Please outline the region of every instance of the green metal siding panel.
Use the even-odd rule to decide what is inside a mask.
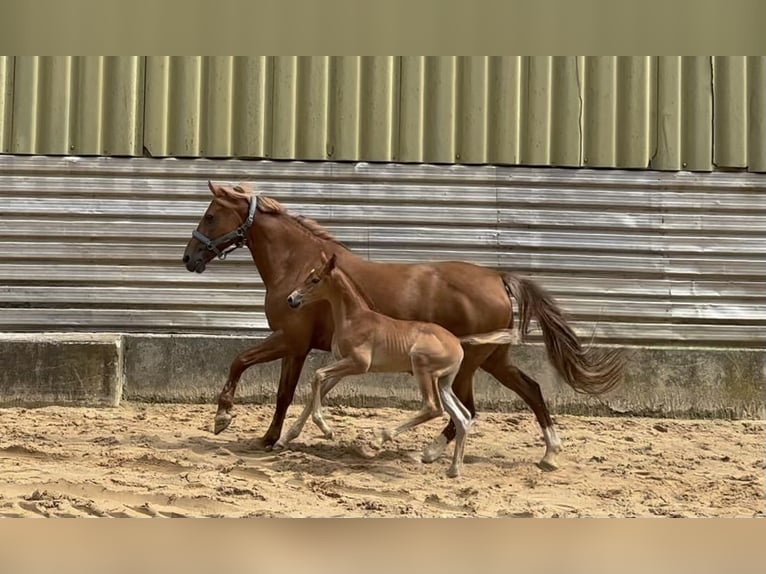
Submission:
[[[617,93],[616,140],[616,164],[626,168],[644,168],[648,165],[652,146],[652,126],[656,121],[652,102],[657,92],[651,89],[653,73],[652,58],[646,57],[617,57],[616,95]]]
[[[522,62],[522,57],[497,57],[489,57],[488,107],[490,119],[488,129],[488,162],[498,164],[518,164],[520,159],[520,149],[521,123],[520,125]]]
[[[281,159],[612,167],[707,171],[714,169],[766,170],[766,86],[763,57],[324,57],[247,57],[2,57],[0,69],[0,152],[21,154],[142,155],[192,157],[259,157]]]
[[[360,57],[359,106],[356,110],[356,120],[354,125],[358,126],[361,155],[365,160],[376,161],[396,161],[398,152],[397,145],[399,120],[398,116],[400,72],[398,57]],[[343,156],[343,159],[356,159],[360,157],[358,154],[353,156]]]
[[[273,121],[272,144],[272,158],[300,157],[296,153],[297,84],[296,80],[298,61],[298,57],[275,57],[274,62],[274,85],[272,105]]]
[[[362,155],[360,141],[361,134],[360,121],[360,109],[361,57],[340,57],[331,59],[330,66],[330,86],[331,92],[328,104],[328,112],[332,120],[328,129],[327,156],[332,159],[353,159]]]
[[[10,149],[10,143],[12,123],[13,80],[14,58],[9,56],[0,56],[0,153],[7,153]]]
[[[657,83],[655,152],[650,164],[653,169],[664,170],[681,170],[682,143],[682,103],[681,88],[682,84],[681,57],[671,57],[659,57],[657,64]]]
[[[314,160],[327,159],[326,150],[328,118],[329,58],[322,56],[313,56],[298,59],[297,87],[296,134],[296,153],[301,159]]]
[[[552,105],[550,159],[550,165],[576,167],[582,165],[581,148],[582,93],[581,92],[584,57],[553,57],[552,68],[552,82],[554,89],[552,96]]]
[[[713,126],[712,117],[712,58],[699,56],[682,58],[681,68],[682,74],[682,137],[681,142],[682,163],[681,168],[696,171],[710,171],[712,167],[712,130]]]
[[[269,111],[273,108],[271,99],[273,84],[273,62],[271,58],[259,56],[260,57],[234,57],[233,70],[233,88],[234,92],[231,130],[232,136],[232,154],[244,157],[269,157],[271,152],[271,142],[268,136],[272,130],[272,119]]]
[[[399,161],[420,162],[424,161],[424,152],[423,148],[424,128],[423,112],[424,104],[424,85],[425,57],[401,57],[400,85],[400,92]]]
[[[748,106],[748,166],[750,171],[761,171],[766,172],[766,56],[756,56],[747,58]]]
[[[13,102],[13,126],[9,152],[23,154],[140,155],[143,109],[143,57],[79,57],[57,56],[53,57],[16,57]]]
[[[425,57],[424,82],[423,92],[424,96],[423,118],[424,134],[423,150],[424,154],[424,161],[430,163],[455,163],[456,145],[457,98],[456,91],[457,78],[456,57]]]
[[[734,167],[740,168],[747,167],[747,74],[745,57],[715,57],[713,66],[714,92],[714,106],[713,110],[714,122],[714,139],[713,143],[714,157],[714,162],[717,166]]]
[[[584,83],[584,121],[583,126],[584,154],[583,163],[590,167],[607,167],[616,165],[615,140],[615,129],[617,109],[616,72],[617,57],[586,57]]]
[[[484,57],[469,57],[458,59],[458,105],[456,138],[458,147],[455,156],[455,161],[472,164],[486,163],[487,153],[488,108],[487,104],[488,86],[488,59]]]
[[[548,165],[550,157],[550,139],[551,103],[551,57],[530,57],[525,59],[525,65],[522,69],[522,82],[526,84],[526,89],[522,85],[521,123],[522,127],[521,150],[521,163],[528,165]]]

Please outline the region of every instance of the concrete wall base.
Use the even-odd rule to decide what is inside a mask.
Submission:
[[[10,334],[0,336],[0,406],[77,405],[117,406],[121,399],[139,402],[214,402],[228,375],[229,366],[238,353],[258,342],[256,338],[171,335]],[[765,351],[761,350],[713,348],[634,347],[623,384],[600,399],[578,394],[563,382],[548,361],[542,344],[526,344],[511,350],[517,365],[540,383],[552,414],[614,414],[678,417],[764,418],[766,414],[764,404]],[[373,374],[348,378],[335,389],[327,404],[414,407],[418,401],[417,388],[409,376]],[[279,361],[253,367],[245,372],[237,393],[237,403],[274,403],[279,376]],[[474,380],[478,409],[514,411],[527,409],[518,396],[481,371]],[[309,380],[315,370],[329,361],[328,353],[314,352],[308,357],[295,400],[303,403],[309,390]]]
[[[542,344],[525,344],[511,351],[517,365],[539,382],[552,413],[565,414],[613,414],[683,417],[764,418],[764,374],[766,354],[761,350],[715,348],[635,347],[633,351],[623,384],[603,397],[595,398],[576,393],[562,381],[549,362]],[[178,402],[214,402],[227,377],[230,364],[239,352],[257,343],[258,339],[199,336],[127,336],[124,342],[125,364],[125,399],[135,401]],[[419,395],[414,382],[406,375],[371,374],[347,379],[336,387],[327,403],[357,406],[415,406]],[[245,372],[237,392],[238,403],[274,403],[280,370],[279,362],[255,366]],[[479,372],[474,383],[479,410],[522,410],[527,408],[517,396],[485,373]],[[300,380],[296,400],[302,402],[308,394],[310,377],[316,369],[330,361],[327,353],[314,352],[309,357]]]
[[[118,406],[121,399],[123,388],[123,366],[122,339],[120,335],[65,334],[1,334],[0,339],[0,406],[86,405],[91,406]]]

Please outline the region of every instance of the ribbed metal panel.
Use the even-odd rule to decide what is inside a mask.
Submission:
[[[766,175],[739,173],[704,174],[622,171],[417,165],[93,158],[52,158],[0,156],[0,292],[0,330],[93,330],[156,332],[264,333],[268,328],[263,313],[263,287],[247,253],[241,249],[224,262],[216,262],[202,275],[187,273],[180,261],[186,242],[209,201],[205,180],[257,182],[258,187],[300,213],[316,218],[363,257],[383,261],[466,260],[534,276],[560,299],[582,336],[600,341],[697,345],[715,344],[766,348]]]
[[[17,154],[84,155],[117,155],[134,156],[142,154],[143,129],[143,57],[74,57],[62,56],[58,57],[6,57],[0,65],[0,147],[3,151]]]
[[[766,56],[741,57],[574,57],[275,57],[0,57],[0,152],[43,154],[152,155],[158,157],[248,157],[285,159],[590,167],[709,171],[719,168],[766,171]]]

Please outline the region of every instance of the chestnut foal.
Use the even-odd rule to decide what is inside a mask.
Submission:
[[[327,438],[332,438],[332,431],[321,415],[321,400],[343,377],[371,372],[412,373],[417,380],[422,398],[422,407],[414,417],[391,429],[381,429],[376,433],[379,446],[404,431],[441,415],[445,409],[456,427],[456,441],[452,463],[447,473],[449,477],[459,477],[462,466],[466,435],[471,423],[471,414],[452,391],[452,384],[464,358],[463,345],[517,344],[521,338],[516,330],[504,329],[482,334],[459,338],[435,323],[398,320],[372,310],[366,297],[355,285],[352,279],[337,266],[335,253],[329,258],[322,252],[322,267],[318,270],[312,269],[301,286],[289,295],[287,304],[294,309],[321,300],[329,301],[335,326],[331,348],[336,361],[317,370],[312,381],[312,400],[308,401],[301,415],[277,444],[281,448],[299,435],[310,414]]]

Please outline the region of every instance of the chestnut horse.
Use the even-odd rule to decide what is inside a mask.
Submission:
[[[294,309],[320,301],[330,302],[334,326],[331,348],[335,361],[317,370],[312,380],[312,396],[298,419],[277,443],[283,447],[300,434],[310,414],[327,438],[332,438],[333,432],[324,420],[321,410],[321,400],[343,377],[371,372],[413,374],[418,383],[422,401],[420,412],[393,429],[383,428],[377,431],[379,446],[403,432],[438,417],[446,410],[456,428],[456,442],[452,464],[447,472],[448,476],[454,478],[460,475],[467,432],[471,422],[471,415],[452,390],[452,384],[458,372],[464,356],[462,345],[507,344],[520,342],[519,332],[509,329],[459,338],[438,324],[394,319],[371,309],[367,298],[337,264],[337,257],[334,253],[329,259],[323,252],[321,267],[311,270],[302,284],[288,296],[288,305]]]
[[[329,304],[321,302],[296,311],[289,308],[286,298],[319,259],[321,251],[333,256],[369,297],[375,310],[393,318],[437,323],[459,337],[513,327],[511,295],[518,301],[521,334],[525,333],[532,318],[540,325],[548,357],[563,379],[576,391],[591,394],[603,394],[620,382],[625,359],[619,350],[584,349],[553,298],[532,280],[470,263],[449,261],[420,264],[393,264],[365,261],[340,243],[315,221],[290,213],[278,202],[262,195],[254,196],[245,188],[208,184],[213,198],[185,250],[183,260],[189,271],[201,273],[215,256],[223,258],[229,251],[246,244],[266,288],[265,313],[273,333],[255,346],[240,353],[231,364],[229,375],[219,396],[214,430],[217,434],[229,426],[237,384],[246,369],[256,364],[281,359],[281,371],[274,416],[261,442],[270,449],[280,437],[286,411],[291,402],[305,360],[311,349],[330,350],[333,332],[333,322]],[[541,427],[547,449],[539,465],[546,470],[556,469],[561,444],[537,382],[513,365],[506,346],[485,345],[466,348],[464,360],[452,386],[456,395],[474,417],[473,373],[480,367],[527,402]],[[424,462],[436,460],[456,433],[451,421],[424,452]]]

